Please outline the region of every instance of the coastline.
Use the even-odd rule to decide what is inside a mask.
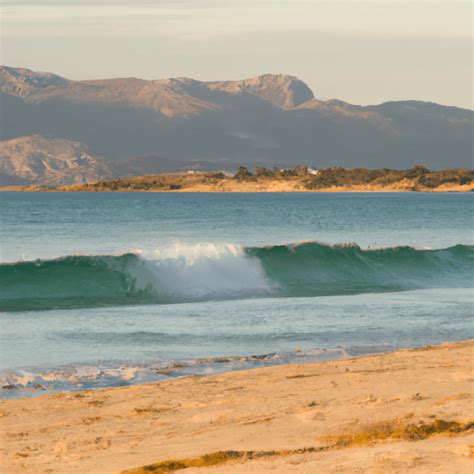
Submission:
[[[326,193],[355,192],[469,192],[474,191],[474,173],[468,170],[444,170],[437,172],[432,172],[422,167],[416,167],[411,170],[402,171],[384,170],[345,170],[341,168],[321,170],[312,175],[307,168],[282,171],[280,176],[269,170],[265,171],[271,175],[252,175],[246,169],[240,176],[241,170],[234,176],[220,172],[165,173],[152,175],[134,176],[91,182],[63,185],[44,185],[36,184],[0,187],[0,191],[41,192],[132,192],[215,193],[297,193],[320,192]]]
[[[84,192],[88,193],[101,192],[123,192],[132,193],[137,192],[160,193],[262,193],[421,193],[451,193],[474,192],[474,184],[449,186],[441,186],[437,188],[421,188],[415,189],[411,186],[390,187],[378,186],[338,186],[316,189],[307,189],[299,185],[292,185],[278,183],[273,185],[244,185],[236,184],[228,186],[196,185],[180,189],[148,189],[144,188],[130,189],[119,189],[115,190],[107,189],[90,189],[82,185],[73,185],[61,186],[56,188],[46,189],[39,186],[8,186],[0,187],[0,192],[39,192],[43,193]]]
[[[185,472],[243,472],[279,472],[392,472],[446,472],[447,465],[452,472],[470,472],[474,455],[473,374],[474,339],[435,346],[325,362],[276,366],[200,377],[192,376],[163,382],[127,387],[73,392],[0,402],[0,428],[3,438],[0,465],[7,466],[6,472],[63,472],[74,471],[94,473],[131,472],[171,472],[187,468]],[[149,471],[139,468],[151,464]]]

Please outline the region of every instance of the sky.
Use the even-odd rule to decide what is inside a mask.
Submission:
[[[323,99],[336,98],[357,104],[375,104],[390,100],[417,99],[473,109],[473,5],[471,1],[445,0],[329,0],[44,0],[1,0],[0,60],[2,64],[51,72],[73,79],[132,77],[155,79],[171,77],[190,77],[202,80],[242,79],[266,73],[283,73],[297,76],[310,86],[316,97]]]

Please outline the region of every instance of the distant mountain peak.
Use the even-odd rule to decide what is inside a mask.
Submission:
[[[196,92],[205,90],[211,92],[215,91],[227,93],[232,95],[243,94],[249,94],[271,103],[279,108],[288,109],[294,108],[303,103],[314,98],[313,92],[306,84],[295,76],[280,74],[266,74],[243,80],[211,81],[209,82],[201,81],[186,77],[179,77],[156,81],[175,90],[183,91],[192,94]]]
[[[252,78],[243,80],[232,81],[212,82],[208,83],[209,89],[223,91],[234,94],[241,93],[245,93],[257,96],[272,103],[276,106],[281,108],[288,109],[295,107],[305,102],[314,98],[314,94],[306,84],[295,76],[280,74],[266,74]]]

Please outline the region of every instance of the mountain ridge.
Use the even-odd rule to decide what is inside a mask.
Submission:
[[[395,103],[408,103],[431,104],[442,107],[470,112],[474,112],[473,109],[451,105],[441,104],[431,101],[413,99],[389,100],[374,104],[354,104],[335,98],[324,100],[316,98],[311,88],[302,80],[295,76],[281,73],[277,74],[267,73],[245,79],[233,80],[218,80],[204,81],[182,76],[172,78],[144,79],[133,76],[95,79],[74,80],[50,72],[36,71],[26,68],[0,65],[0,92],[5,92],[7,83],[20,85],[26,83],[31,87],[36,84],[41,90],[48,87],[72,84],[95,85],[133,82],[145,84],[156,84],[164,86],[169,86],[174,90],[179,84],[187,86],[194,84],[208,87],[210,90],[223,91],[235,94],[245,92],[258,97],[264,96],[267,88],[273,85],[279,85],[282,91],[287,88],[288,93],[292,93],[295,87],[304,89],[305,98],[294,101],[288,100],[288,104],[285,108],[297,107],[314,99],[327,105],[346,106],[361,108],[373,108]],[[261,96],[256,91],[260,89],[262,90]],[[280,104],[286,104],[286,101],[279,101]]]
[[[232,95],[245,94],[255,96],[283,109],[290,109],[314,97],[313,92],[304,82],[294,76],[279,74],[266,74],[244,80],[226,81],[201,81],[184,77],[149,80],[134,78],[120,78],[85,80],[71,80],[51,73],[37,72],[28,69],[0,66],[0,91],[36,102],[42,102],[58,97],[71,100],[73,94],[79,95],[83,101],[96,100],[113,103],[147,106],[150,110],[158,111],[169,117],[178,116],[193,116],[199,109],[218,110],[218,105],[212,102],[212,92],[224,92]],[[209,93],[208,101],[197,98],[191,93],[199,88]],[[185,96],[185,107],[176,105],[177,100],[183,101],[183,92]]]
[[[281,74],[267,74],[245,80],[204,82],[189,78],[177,78],[150,80],[127,78],[73,81],[51,73],[40,73],[25,69],[2,66],[0,70],[0,94],[2,121],[0,128],[0,140],[4,141],[26,136],[40,136],[82,143],[92,155],[106,158],[117,169],[140,156],[148,158],[134,161],[132,172],[142,174],[193,168],[193,163],[208,163],[210,169],[235,169],[237,165],[288,166],[306,163],[317,168],[334,166],[378,168],[408,168],[420,162],[431,169],[472,167],[474,111],[414,100],[384,102],[378,105],[355,105],[336,99],[322,100],[298,77]]]

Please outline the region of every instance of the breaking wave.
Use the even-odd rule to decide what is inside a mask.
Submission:
[[[50,260],[25,261],[0,264],[0,311],[15,311],[141,304],[159,304],[209,300],[220,300],[267,296],[274,297],[341,295],[371,292],[382,292],[444,287],[472,287],[474,246],[460,245],[438,250],[421,250],[410,247],[399,247],[365,250],[354,244],[332,246],[314,242],[305,243],[246,248],[231,244],[202,244],[178,248],[165,254],[158,252],[146,257],[135,253],[129,253],[118,256],[108,255],[87,256],[73,255]]]

